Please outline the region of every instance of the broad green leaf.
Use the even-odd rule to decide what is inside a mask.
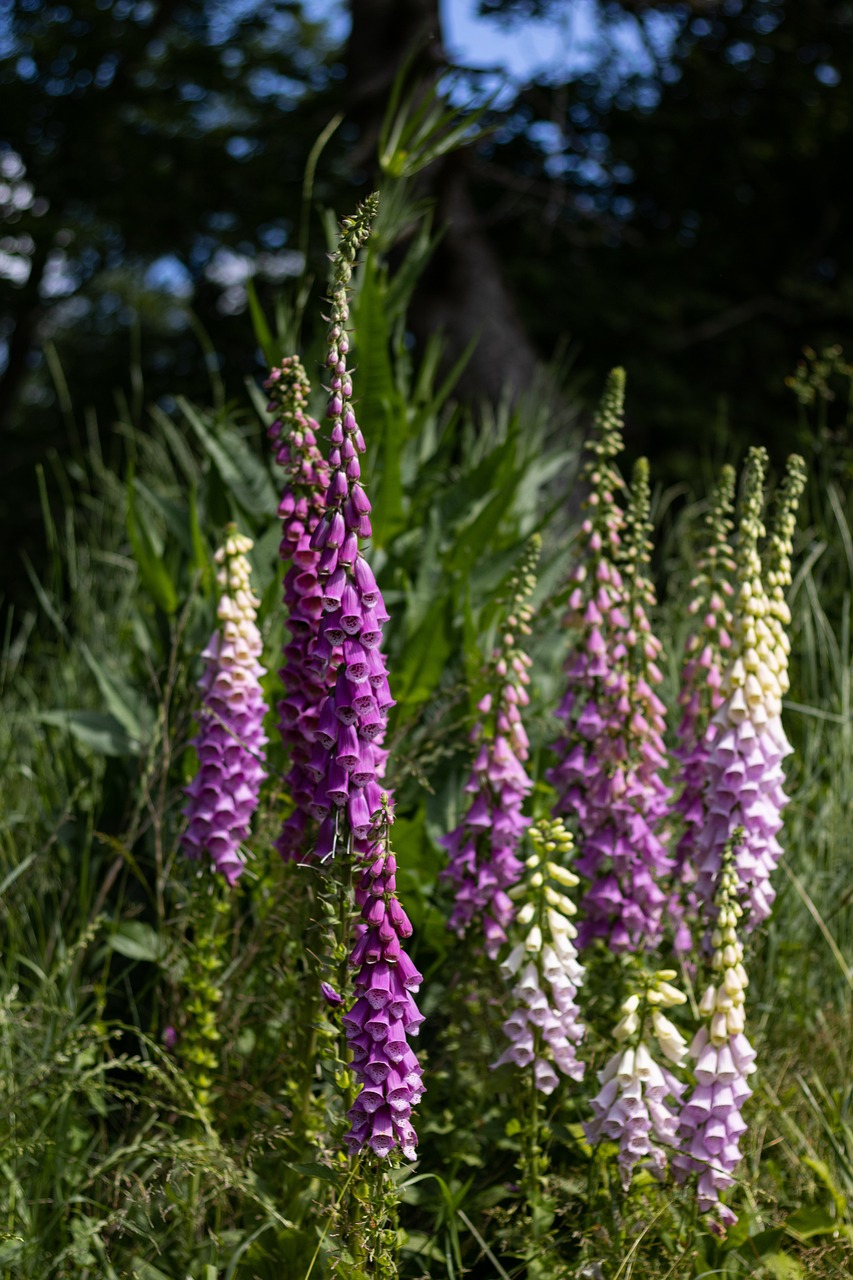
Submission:
[[[85,644],[81,644],[81,651],[87,665],[94,676],[109,712],[123,727],[131,739],[140,744],[147,738],[147,732],[143,727],[142,718],[146,713],[147,709],[134,688],[127,682],[107,673],[102,663],[98,662]]]
[[[846,1197],[839,1187],[827,1163],[819,1158],[804,1156],[801,1161],[814,1172],[830,1193],[835,1203],[837,1216],[842,1219],[846,1215],[847,1203]]]
[[[155,929],[151,926],[139,921],[131,921],[120,924],[116,931],[108,940],[109,947],[114,951],[128,958],[142,961],[157,962],[162,959],[165,953],[165,945]]]
[[[444,1254],[430,1235],[417,1231],[413,1231],[406,1234],[400,1246],[403,1252],[411,1253],[441,1263],[445,1260]]]
[[[130,1263],[132,1280],[171,1280],[171,1277],[150,1263],[140,1258],[134,1258]]]
[[[762,1259],[762,1264],[775,1280],[801,1280],[807,1275],[800,1261],[786,1254],[778,1252],[766,1255]]]
[[[448,615],[448,600],[440,598],[429,609],[421,625],[405,645],[398,667],[399,675],[396,685],[398,702],[412,704],[426,701],[434,694],[448,660],[453,652]]]
[[[803,1206],[790,1215],[786,1220],[785,1225],[787,1231],[798,1239],[807,1240],[814,1236],[834,1233],[839,1229],[838,1217],[825,1206],[819,1205],[812,1206]]]
[[[241,435],[231,427],[209,425],[187,401],[180,396],[178,400],[179,407],[205,449],[225,489],[242,509],[256,520],[273,515],[277,506],[277,498],[269,473],[261,459]]]
[[[750,1234],[755,1223],[754,1216],[746,1209],[740,1214],[739,1219],[727,1232],[725,1240],[725,1250],[740,1248],[746,1254],[754,1258],[769,1253],[777,1252],[784,1236],[784,1228],[776,1227]]]
[[[138,518],[135,503],[135,488],[132,470],[127,483],[128,512],[127,517],[127,529],[133,555],[139,569],[142,583],[157,606],[167,613],[175,613],[178,603],[177,592],[163,561],[157,553],[144,521]]]
[[[391,361],[386,282],[373,254],[368,254],[364,264],[362,283],[354,309],[358,370],[359,415],[368,440],[374,465],[369,479],[376,480],[372,493],[374,542],[383,547],[405,524],[401,470],[401,456],[408,432],[406,407],[395,385]]]
[[[314,1162],[292,1163],[288,1162],[287,1167],[304,1176],[314,1178],[337,1185],[341,1181],[338,1172],[324,1165]]]
[[[131,737],[115,716],[99,712],[80,710],[55,710],[40,713],[39,718],[43,723],[64,729],[81,744],[100,755],[111,757],[137,756],[140,751],[140,744]]]
[[[180,549],[188,555],[192,552],[187,528],[185,504],[165,496],[150,487],[137,477],[135,481],[136,493],[159,512],[163,519],[166,529],[167,546],[170,539],[174,539]]]

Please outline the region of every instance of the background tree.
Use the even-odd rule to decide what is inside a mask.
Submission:
[[[628,444],[650,453],[671,477],[685,474],[681,438],[701,433],[723,454],[747,431],[781,452],[793,442],[785,382],[804,344],[850,343],[853,309],[846,167],[853,111],[853,9],[825,0],[699,0],[686,4],[600,1],[584,70],[516,87],[506,79],[486,136],[419,175],[420,190],[446,228],[412,313],[414,337],[445,330],[448,361],[479,339],[459,391],[476,400],[528,385],[537,363],[569,348],[576,358],[572,393],[590,397],[613,362],[626,364],[633,389]],[[138,423],[151,403],[167,409],[176,391],[197,399],[236,397],[261,369],[247,308],[247,280],[253,277],[266,306],[302,272],[302,252],[322,278],[323,236],[315,215],[317,206],[346,207],[374,181],[376,138],[394,76],[408,57],[412,84],[431,85],[452,71],[455,100],[483,100],[495,78],[449,64],[437,0],[357,0],[312,22],[296,0],[258,0],[222,5],[210,0],[84,0],[72,5],[14,0],[0,14],[0,420],[4,425],[2,525],[38,548],[40,524],[33,464],[53,449],[74,451],[85,420],[111,443],[118,390],[121,417]],[[520,32],[526,22],[572,11],[554,0],[482,0],[483,19]],[[345,116],[317,164],[311,209],[302,206],[302,178],[312,145],[339,111]]]

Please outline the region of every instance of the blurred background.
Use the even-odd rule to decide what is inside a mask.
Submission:
[[[396,74],[405,63],[407,84],[436,84],[456,109],[485,108],[478,138],[420,173],[417,191],[444,232],[416,292],[407,340],[416,351],[440,329],[450,363],[476,339],[458,393],[476,405],[519,393],[546,364],[556,397],[584,407],[596,400],[605,370],[619,362],[629,371],[629,450],[648,452],[661,481],[690,481],[700,452],[719,463],[752,442],[766,442],[776,463],[793,446],[845,460],[850,406],[832,387],[852,385],[843,359],[853,351],[853,243],[849,181],[853,120],[853,5],[835,0],[701,0],[678,4],[596,0],[166,0],[0,0],[0,517],[5,601],[24,602],[32,589],[21,551],[37,570],[43,549],[43,501],[51,499],[51,461],[96,446],[120,463],[123,433],[172,411],[177,394],[199,403],[238,401],[265,368],[249,312],[254,296],[265,310],[325,272],[322,209],[345,213],[375,183],[377,140]],[[818,437],[798,427],[797,401],[813,395],[816,381],[829,408]],[[800,367],[805,345],[827,356]]]

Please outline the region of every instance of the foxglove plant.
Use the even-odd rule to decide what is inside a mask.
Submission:
[[[503,635],[485,675],[486,692],[478,706],[481,717],[472,729],[471,740],[478,749],[471,776],[464,790],[473,798],[462,823],[441,842],[450,854],[449,865],[440,875],[454,884],[457,893],[448,926],[462,938],[476,919],[482,927],[487,955],[494,960],[513,917],[513,904],[507,892],[518,880],[523,866],[517,855],[520,840],[530,820],[522,815],[523,803],[533,784],[525,768],[530,749],[520,709],[527,705],[530,659],[516,638],[529,635],[532,610],[529,601],[536,584],[535,569],[542,541],[536,535],[530,542],[521,569],[510,585],[508,614],[503,621]]]
[[[737,591],[732,652],[723,683],[724,702],[716,714],[718,726],[707,761],[705,800],[709,820],[699,839],[697,890],[710,907],[721,870],[723,852],[735,828],[742,827],[744,833],[733,859],[748,906],[745,928],[750,931],[769,917],[775,893],[770,881],[782,852],[778,837],[785,803],[783,759],[791,750],[781,723],[781,697],[787,682],[788,643],[784,628],[788,614],[783,592],[790,581],[790,559],[795,510],[805,478],[801,459],[792,459],[790,475],[779,501],[779,520],[768,552],[772,565],[774,600],[766,591],[759,545],[765,530],[761,519],[766,451],[753,448],[747,462],[737,556]]]
[[[675,1145],[678,1126],[678,1108],[685,1087],[666,1066],[656,1061],[650,1048],[654,1041],[666,1061],[678,1067],[683,1066],[687,1045],[679,1031],[662,1011],[685,1002],[686,996],[671,984],[676,975],[674,970],[661,970],[650,976],[638,974],[639,987],[624,1000],[620,1010],[622,1016],[612,1034],[620,1046],[597,1075],[602,1088],[591,1102],[593,1120],[584,1123],[584,1132],[591,1146],[608,1140],[619,1144],[618,1161],[623,1189],[627,1191],[636,1167],[642,1161],[657,1177],[662,1177],[667,1163],[666,1148]]]
[[[264,672],[259,660],[263,644],[256,623],[257,600],[251,589],[251,568],[246,554],[254,544],[231,525],[224,545],[216,552],[217,581],[223,592],[218,605],[219,626],[203,651],[204,669],[199,684],[203,702],[197,716],[198,732],[193,741],[200,762],[196,776],[184,791],[189,800],[183,811],[189,822],[182,837],[182,847],[190,859],[209,853],[215,867],[232,886],[242,873],[244,863],[238,849],[247,836],[265,774],[264,766],[267,738],[262,725],[266,709],[259,681]]]
[[[320,822],[316,852],[320,863],[342,854],[344,876],[356,865],[356,904],[360,909],[358,936],[350,958],[357,998],[344,1019],[361,1089],[350,1114],[351,1126],[345,1140],[353,1153],[367,1149],[384,1158],[398,1147],[412,1159],[417,1138],[408,1116],[421,1091],[419,1070],[406,1038],[416,1033],[421,1019],[412,996],[421,979],[400,946],[413,930],[396,896],[396,863],[388,841],[390,799],[380,785],[387,753],[382,747],[391,697],[381,644],[383,623],[389,619],[375,578],[359,547],[359,539],[371,537],[370,502],[362,486],[359,456],[366,446],[354,412],[352,379],[347,367],[348,288],[358,250],[365,241],[379,201],[374,195],[363,203],[353,218],[345,219],[333,264],[327,361],[330,383],[327,413],[331,435],[326,508],[309,541],[316,553],[323,615],[309,662],[330,689],[320,707],[313,751],[307,767],[316,785],[308,811]]]
[[[779,662],[778,680],[782,697],[788,692],[790,685],[788,670],[790,643],[787,630],[791,622],[791,615],[786,596],[792,581],[792,552],[798,506],[805,487],[807,476],[805,462],[799,455],[790,455],[786,474],[776,496],[771,527],[763,557],[763,568],[769,604],[768,622],[776,640]]]
[[[323,614],[322,593],[317,570],[321,553],[311,546],[311,537],[324,511],[328,469],[317,444],[318,423],[307,414],[310,385],[300,361],[293,355],[274,367],[264,385],[271,399],[267,408],[277,416],[267,432],[276,449],[276,462],[285,469],[285,481],[278,512],[282,522],[281,559],[289,565],[284,578],[283,597],[290,636],[283,649],[283,665],[279,672],[284,696],[278,701],[279,729],[291,765],[284,781],[294,808],[284,822],[276,847],[287,861],[306,857],[314,784],[307,768],[315,740],[320,705],[328,691],[325,674],[310,662]]]
[[[678,701],[682,712],[673,754],[680,765],[676,785],[682,787],[674,808],[681,815],[684,827],[675,852],[674,880],[676,887],[670,903],[670,916],[675,925],[675,950],[682,953],[690,950],[692,944],[690,923],[697,911],[695,891],[697,838],[706,825],[705,788],[708,753],[719,724],[712,718],[724,699],[721,690],[726,656],[731,647],[733,620],[731,602],[735,565],[730,546],[735,479],[735,470],[729,465],[723,467],[706,515],[707,541],[699,560],[698,572],[690,586],[694,594],[688,613],[696,620],[687,638]]]
[[[733,1173],[741,1159],[739,1141],[747,1127],[740,1112],[751,1091],[747,1077],[755,1071],[755,1052],[744,1034],[744,993],[749,981],[743,965],[743,947],[737,935],[737,924],[743,914],[738,898],[738,875],[733,864],[733,854],[744,834],[738,828],[726,845],[714,904],[716,919],[712,937],[713,953],[711,964],[713,978],[698,1007],[705,1020],[690,1046],[696,1083],[680,1114],[679,1135],[682,1149],[672,1160],[676,1180],[683,1183],[691,1173],[698,1173],[698,1200],[700,1213],[714,1212],[724,1229],[738,1221],[733,1211],[719,1201],[719,1193],[733,1184]]]
[[[501,965],[503,976],[516,979],[511,994],[516,1007],[502,1026],[510,1043],[494,1064],[495,1068],[508,1063],[522,1069],[532,1067],[534,1088],[547,1096],[556,1088],[561,1074],[577,1081],[583,1077],[585,1066],[577,1057],[577,1046],[585,1033],[577,1002],[577,991],[585,976],[573,941],[578,933],[572,921],[577,907],[563,890],[576,887],[579,879],[565,866],[573,849],[572,838],[561,819],[545,820],[530,828],[530,838],[535,850],[525,863],[530,873],[512,892],[512,897],[523,902],[516,919],[524,934]]]
[[[360,935],[349,962],[357,970],[354,982],[357,1001],[343,1019],[352,1056],[353,1069],[361,1091],[348,1114],[352,1125],[344,1140],[353,1153],[367,1147],[384,1158],[398,1145],[406,1158],[414,1160],[417,1137],[411,1122],[412,1109],[424,1092],[421,1068],[406,1039],[417,1032],[422,1019],[413,998],[423,978],[402,949],[401,940],[410,936],[413,929],[396,895],[396,859],[391,848],[390,829],[394,818],[385,792],[361,857],[361,868],[355,887],[356,904],[361,910]]]
[[[554,812],[576,817],[581,852],[575,867],[591,884],[581,903],[580,948],[601,937],[614,952],[655,946],[662,935],[662,909],[666,898],[658,882],[672,867],[659,832],[668,811],[669,792],[661,776],[665,760],[663,741],[664,707],[654,690],[663,678],[656,662],[661,646],[651,632],[648,614],[655,598],[649,575],[648,466],[642,458],[635,468],[627,520],[614,495],[622,483],[612,461],[622,448],[624,373],[616,369],[608,381],[582,477],[588,489],[581,533],[584,541],[573,573],[567,622],[576,634],[566,667],[568,688],[557,713],[567,730],[554,747],[561,760],[548,776],[559,793]]]

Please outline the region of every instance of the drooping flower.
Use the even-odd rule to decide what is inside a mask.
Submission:
[[[755,1071],[755,1053],[744,1033],[744,993],[749,981],[743,965],[743,948],[737,933],[737,921],[744,915],[738,899],[738,875],[733,864],[733,853],[744,833],[738,828],[726,846],[715,901],[716,916],[711,965],[713,980],[704,993],[699,1008],[705,1020],[690,1046],[696,1083],[680,1114],[679,1133],[682,1149],[672,1160],[675,1177],[681,1183],[693,1172],[698,1173],[698,1197],[700,1213],[714,1212],[724,1228],[733,1225],[738,1219],[729,1207],[719,1202],[719,1193],[733,1184],[733,1174],[741,1158],[739,1142],[747,1127],[740,1112],[751,1091],[747,1077]]]
[[[530,875],[513,889],[512,898],[524,902],[516,917],[524,935],[500,966],[504,977],[516,979],[511,993],[516,1006],[502,1027],[510,1043],[493,1066],[510,1063],[520,1068],[532,1067],[535,1087],[547,1096],[556,1088],[561,1074],[577,1081],[583,1077],[585,1065],[577,1056],[577,1046],[585,1033],[576,997],[584,976],[573,940],[577,933],[572,920],[576,910],[573,900],[564,892],[580,883],[566,865],[573,848],[572,838],[561,819],[541,820],[529,830],[535,851],[526,862]]]
[[[361,483],[360,457],[366,446],[353,407],[353,383],[347,364],[348,289],[357,252],[366,239],[378,202],[372,196],[344,223],[333,264],[327,361],[330,382],[327,412],[331,435],[326,508],[311,537],[309,546],[319,554],[317,569],[323,614],[309,663],[330,689],[319,709],[312,754],[307,766],[315,786],[308,810],[319,823],[316,854],[322,865],[338,854],[355,861],[356,903],[362,914],[351,959],[357,1000],[344,1019],[361,1090],[350,1115],[352,1126],[345,1140],[354,1153],[366,1147],[385,1158],[397,1146],[411,1159],[416,1141],[409,1113],[420,1094],[419,1070],[407,1042],[422,1020],[412,997],[421,979],[399,942],[411,934],[411,926],[396,896],[396,862],[390,848],[391,801],[381,784],[387,753],[382,746],[389,708],[393,705],[381,643],[387,612],[372,570],[360,550],[359,539],[371,537],[371,503]]]
[[[568,687],[557,714],[565,726],[564,736],[554,745],[560,761],[548,774],[559,795],[554,812],[576,820],[581,854],[574,866],[591,884],[581,903],[580,948],[601,937],[614,952],[655,946],[661,937],[665,896],[659,881],[672,868],[660,832],[668,811],[669,791],[661,775],[665,761],[663,741],[663,705],[654,690],[663,678],[656,662],[661,649],[648,620],[655,596],[649,574],[649,505],[648,466],[642,458],[635,468],[627,517],[615,499],[623,485],[612,461],[622,448],[621,430],[625,374],[617,369],[610,377],[597,418],[582,477],[588,489],[581,532],[583,541],[572,576],[567,624],[575,634],[566,667]]]
[[[413,930],[396,894],[396,858],[391,848],[390,831],[394,818],[385,792],[360,860],[361,868],[355,891],[356,903],[361,909],[360,934],[349,963],[357,970],[354,981],[357,1000],[343,1018],[360,1092],[348,1115],[352,1125],[344,1140],[353,1153],[367,1147],[384,1158],[398,1145],[406,1158],[414,1159],[417,1137],[411,1122],[412,1109],[423,1094],[422,1069],[408,1043],[408,1037],[416,1034],[423,1019],[413,998],[423,980],[400,944]]]
[[[727,465],[723,469],[710,501],[706,518],[707,540],[699,559],[697,574],[690,586],[695,594],[688,609],[695,622],[687,638],[678,699],[682,714],[674,754],[680,765],[676,784],[682,789],[674,807],[681,815],[685,827],[676,847],[673,877],[676,886],[670,905],[670,918],[675,925],[675,949],[681,953],[691,948],[690,922],[695,919],[697,908],[693,887],[696,877],[696,848],[698,836],[706,825],[705,788],[708,754],[719,723],[712,718],[724,699],[721,691],[725,661],[732,642],[733,617],[731,603],[735,565],[730,546],[735,479],[735,469]]]
[[[286,861],[308,857],[313,836],[310,810],[315,782],[307,768],[314,746],[320,706],[327,693],[326,674],[311,662],[323,614],[322,595],[318,572],[321,553],[311,546],[311,537],[324,511],[328,469],[317,444],[318,423],[306,414],[310,387],[300,360],[292,355],[273,368],[264,385],[270,396],[269,410],[277,415],[267,433],[276,446],[276,461],[285,469],[285,481],[278,512],[282,522],[281,559],[289,564],[284,580],[283,597],[290,636],[283,649],[283,667],[279,670],[284,696],[278,701],[279,730],[291,763],[284,782],[294,807],[284,823],[276,846]]]
[[[683,1065],[687,1045],[679,1031],[661,1010],[686,1002],[684,995],[672,985],[674,970],[661,970],[647,978],[641,974],[643,985],[627,997],[620,1009],[622,1017],[612,1033],[620,1046],[597,1075],[602,1088],[591,1102],[593,1120],[584,1123],[584,1131],[589,1144],[611,1141],[619,1144],[618,1160],[623,1188],[627,1192],[635,1168],[641,1162],[660,1178],[664,1174],[667,1162],[667,1149],[675,1144],[678,1125],[678,1107],[685,1087],[666,1066],[656,1061],[651,1048],[655,1041],[664,1059],[675,1066]]]
[[[802,460],[794,457],[778,500],[778,518],[768,550],[768,576],[773,576],[773,600],[767,593],[760,551],[764,528],[761,518],[766,451],[753,448],[747,462],[737,556],[737,588],[733,645],[723,684],[725,700],[715,716],[717,727],[707,761],[705,799],[708,821],[698,841],[698,891],[706,905],[712,903],[722,863],[723,851],[735,828],[742,827],[744,833],[733,859],[749,910],[744,924],[748,932],[768,918],[775,895],[770,878],[782,854],[778,838],[785,803],[783,759],[791,750],[781,722],[781,698],[787,686],[788,642],[784,627],[789,616],[783,593],[790,580],[790,559],[795,510],[806,478]]]
[[[204,698],[197,716],[198,732],[193,740],[199,760],[198,772],[185,791],[189,801],[183,811],[189,822],[180,842],[188,857],[198,858],[206,851],[231,886],[244,869],[239,847],[248,834],[264,776],[266,736],[262,724],[266,710],[259,681],[264,672],[259,660],[263,644],[256,623],[257,598],[252,594],[250,565],[246,554],[254,544],[231,525],[225,544],[216,552],[217,581],[223,591],[218,607],[219,625],[202,653],[205,668],[198,684]]]
[[[507,892],[517,881],[523,868],[516,851],[529,820],[522,815],[522,805],[533,784],[524,766],[530,749],[520,709],[527,705],[530,659],[516,637],[530,635],[531,596],[536,584],[535,569],[542,541],[536,535],[530,542],[524,562],[509,588],[509,605],[500,644],[495,650],[484,680],[487,689],[478,706],[481,717],[472,730],[471,740],[478,749],[471,776],[464,790],[473,798],[460,826],[440,841],[450,853],[449,863],[441,876],[456,885],[456,897],[448,925],[462,938],[476,919],[482,926],[487,954],[493,959],[507,936],[506,931],[513,917],[513,905]]]

